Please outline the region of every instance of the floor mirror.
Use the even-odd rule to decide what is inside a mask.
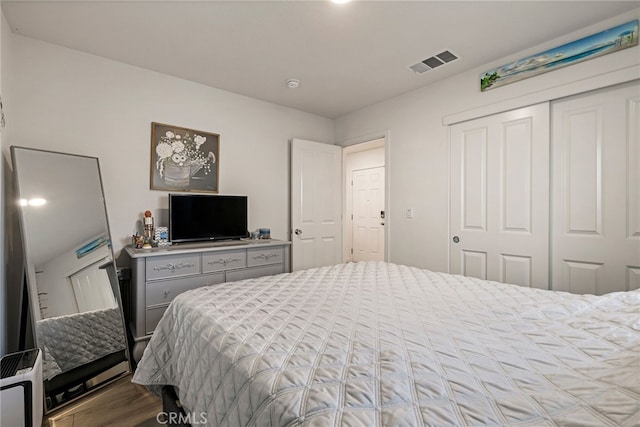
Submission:
[[[121,301],[98,159],[93,157],[12,146],[11,153],[20,208],[20,221],[24,251],[25,274],[29,296],[29,304],[36,344],[43,353],[43,373],[45,397],[45,412],[50,412],[130,372],[130,367]]]

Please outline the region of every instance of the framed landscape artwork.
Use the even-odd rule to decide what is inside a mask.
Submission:
[[[156,190],[203,192],[219,193],[219,153],[220,135],[176,126],[152,122],[151,136],[151,189]]]
[[[529,56],[487,71],[483,73],[480,79],[480,90],[484,91],[557,69],[601,56],[638,45],[638,19],[609,29],[534,55]]]

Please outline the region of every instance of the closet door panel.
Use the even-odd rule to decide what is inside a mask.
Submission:
[[[640,268],[640,227],[638,218],[640,210],[639,139],[638,135],[640,87],[636,82],[556,101],[552,106],[552,145],[553,149],[552,184],[552,288],[569,292],[599,294],[632,289],[638,286],[636,273]]]
[[[571,111],[566,113],[562,131],[565,136],[564,163],[565,174],[563,183],[566,188],[566,194],[564,198],[565,226],[565,233],[600,235],[602,226],[602,192],[602,108],[595,107],[582,110]]]
[[[462,229],[469,230],[487,231],[486,217],[487,211],[487,193],[486,189],[487,181],[487,134],[488,130],[485,126],[461,133],[462,153],[461,171],[463,184],[462,186],[463,200],[462,209],[463,213],[462,218],[463,218]]]
[[[532,257],[528,256],[523,256],[503,254],[501,256],[501,268],[500,281],[506,283],[517,283],[527,287],[531,287],[532,279]]]
[[[487,280],[487,252],[469,251],[464,250],[460,252],[461,257],[462,273],[464,276],[473,277],[484,280]]]
[[[549,106],[545,103],[457,124],[451,127],[451,147],[450,272],[479,278],[548,289],[549,191]]]
[[[532,194],[532,162],[533,158],[532,151],[532,118],[528,117],[521,120],[505,123],[502,128],[502,134],[500,151],[502,156],[501,163],[501,204],[502,208],[501,217],[501,228],[503,232],[532,233],[531,212],[533,195]]]
[[[627,286],[628,290],[640,289],[640,268],[627,267]]]

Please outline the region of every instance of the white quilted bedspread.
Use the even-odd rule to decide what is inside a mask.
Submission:
[[[125,349],[125,340],[121,314],[119,308],[108,308],[43,319],[36,322],[36,331],[38,342],[43,347],[43,379],[50,379],[61,372],[65,372],[91,362],[108,355]]]
[[[166,384],[177,386],[182,405],[195,414],[204,413],[209,426],[459,426],[494,425],[547,426],[551,425],[622,426],[640,425],[640,290],[592,297],[525,288],[385,263],[353,263],[200,288],[177,296],[159,323],[132,381],[151,386]]]

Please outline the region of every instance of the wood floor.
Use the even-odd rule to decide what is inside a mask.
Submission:
[[[100,427],[104,426],[133,427],[150,427],[161,426],[156,421],[156,415],[162,411],[161,399],[140,385],[131,383],[131,375],[129,375],[65,408],[50,414],[43,420],[42,427]]]

